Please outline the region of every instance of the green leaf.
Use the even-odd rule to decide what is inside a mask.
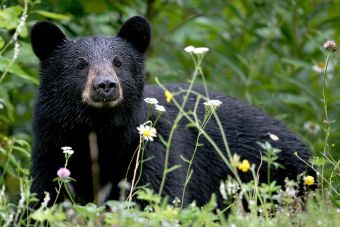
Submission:
[[[64,20],[69,21],[71,20],[71,16],[62,14],[55,13],[41,10],[36,10],[38,11],[34,11],[38,14],[43,16],[47,18],[58,20]]]
[[[9,7],[0,11],[0,27],[2,27],[8,30],[10,30],[16,28],[19,23],[19,15],[22,13],[23,9],[22,7],[18,6],[12,6],[14,7]]]
[[[189,163],[190,163],[190,160],[185,158],[181,153],[180,156],[180,157],[184,162]]]
[[[312,160],[312,164],[316,165],[317,166],[321,166],[325,164],[326,162],[325,158],[321,157],[316,157]]]
[[[166,173],[169,173],[181,167],[181,165],[175,165],[171,167],[166,170]]]
[[[19,65],[15,63],[11,63],[11,60],[7,58],[3,57],[0,56],[0,71],[4,72],[8,67],[8,71],[13,74],[31,82],[35,84],[38,84],[38,79],[35,78],[26,73]]]

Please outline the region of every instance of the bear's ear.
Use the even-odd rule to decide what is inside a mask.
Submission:
[[[46,21],[42,21],[37,23],[32,27],[31,34],[31,42],[33,50],[37,57],[41,60],[42,60],[46,59],[53,50],[63,43],[66,39],[65,35],[64,34],[57,26],[50,22]]]
[[[151,34],[151,28],[150,24],[146,18],[139,16],[135,16],[130,18],[124,23],[117,36],[122,38],[129,42],[130,43],[141,53],[145,53],[146,50],[150,42]]]

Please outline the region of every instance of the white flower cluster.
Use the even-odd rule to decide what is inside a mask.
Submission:
[[[209,100],[203,103],[206,107],[216,108],[223,104],[221,101],[217,100]]]
[[[156,110],[159,112],[165,112],[165,107],[161,105],[158,105],[158,100],[156,98],[152,98],[148,97],[144,99],[145,102],[151,105],[154,105]]]
[[[62,149],[64,154],[66,154],[70,155],[74,154],[74,150],[70,147],[69,146],[65,146],[60,149]]]
[[[200,54],[204,54],[209,51],[209,48],[205,47],[201,47],[187,46],[188,47],[184,48],[184,51],[188,53],[191,53],[199,55]]]
[[[145,102],[149,104],[154,105],[158,104],[158,100],[155,98],[150,98],[148,97],[144,99]]]
[[[45,196],[42,203],[41,204],[41,208],[46,208],[47,207],[50,200],[50,193],[48,192],[44,192],[45,194]]]
[[[164,106],[160,105],[157,105],[156,103],[155,108],[156,110],[160,112],[165,112],[166,111]]]

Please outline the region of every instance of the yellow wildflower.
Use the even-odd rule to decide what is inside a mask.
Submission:
[[[171,92],[167,90],[166,90],[164,94],[166,98],[166,102],[168,102],[169,103],[172,99],[173,96]]]
[[[313,176],[309,176],[309,175],[305,177],[304,180],[304,184],[308,185],[309,186],[313,184],[314,184],[315,180]]]
[[[243,172],[247,172],[249,170],[250,166],[250,164],[248,160],[245,159],[242,161],[243,162],[238,165],[238,169],[242,171]]]

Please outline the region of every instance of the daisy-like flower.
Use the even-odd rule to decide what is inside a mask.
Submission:
[[[309,176],[309,175],[305,177],[304,180],[304,184],[308,185],[309,186],[313,184],[314,184],[315,180],[313,176]]]
[[[63,179],[68,178],[71,174],[70,170],[64,167],[60,168],[57,172],[58,177],[62,178]]]
[[[153,137],[156,137],[157,136],[157,132],[156,129],[147,125],[143,126],[145,125],[141,125],[136,129],[140,132],[138,133],[143,136],[144,140],[149,141],[153,141]]]
[[[320,62],[318,63],[314,65],[313,64],[312,70],[317,73],[320,74],[324,72],[325,64],[324,62]]]
[[[203,103],[206,107],[216,108],[223,104],[221,101],[217,100],[209,100]]]
[[[158,104],[158,100],[155,98],[148,98],[150,97],[146,98],[145,97],[144,101],[149,104],[154,105]]]
[[[334,68],[336,64],[334,61],[330,60],[327,66],[327,79],[330,80],[333,78],[334,74]],[[324,62],[321,62],[317,63],[312,66],[312,70],[316,73],[319,74],[323,74],[325,69],[326,65]]]
[[[320,125],[316,123],[311,121],[308,121],[304,123],[304,129],[311,134],[315,135],[319,133],[320,129]]]
[[[280,138],[276,135],[271,133],[268,133],[268,136],[274,141],[278,141],[279,139]]]
[[[164,106],[160,105],[157,105],[156,103],[155,108],[158,112],[165,112],[166,111]]]
[[[205,47],[197,47],[199,48],[195,48],[193,51],[194,54],[204,54],[209,51],[209,48]]]
[[[250,166],[250,164],[248,160],[244,159],[241,164],[238,165],[238,169],[242,171],[243,172],[247,172],[249,170]]]
[[[74,150],[70,147],[69,146],[65,146],[60,149],[62,149],[64,154],[66,154],[70,155],[74,154]]]
[[[169,102],[167,103],[171,102],[171,101],[173,97],[172,93],[170,91],[166,90],[164,94],[166,99],[166,102]]]
[[[194,46],[188,46],[184,48],[184,51],[188,53],[193,53],[193,52],[195,48]]]
[[[333,52],[335,52],[337,50],[337,46],[334,40],[328,40],[324,43],[323,47],[327,50]]]

